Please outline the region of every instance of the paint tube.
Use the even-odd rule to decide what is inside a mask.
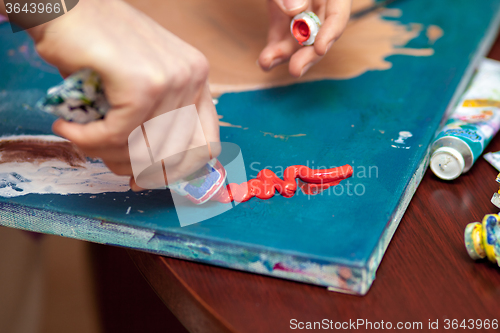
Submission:
[[[89,69],[84,69],[66,78],[62,83],[49,89],[46,96],[37,103],[37,107],[46,112],[60,117],[66,120],[84,124],[104,118],[110,106],[106,98],[100,76],[95,72]],[[197,205],[206,202],[220,190],[225,183],[226,175],[224,168],[215,157],[207,163],[199,170],[190,176],[168,185],[168,188],[180,195],[185,197]]]
[[[430,166],[432,171],[440,178],[446,180],[451,180],[468,171],[500,128],[500,94],[499,90],[500,84],[500,62],[488,59],[483,59],[472,81],[448,120],[432,145]]]
[[[500,208],[500,188],[493,196],[491,200],[492,204],[493,204],[499,208]],[[496,178],[496,182],[499,183],[500,183],[500,174],[498,174]]]
[[[305,46],[314,44],[317,35],[321,26],[321,22],[317,15],[312,12],[306,11],[296,15],[292,20],[290,26],[290,30],[293,36],[297,41],[301,45]]]
[[[487,257],[491,262],[496,263],[500,266],[500,216],[497,214],[488,214],[483,219],[481,223],[477,222],[469,223],[466,228],[464,234],[464,240],[467,251],[470,257],[475,260],[482,259]]]
[[[491,152],[483,155],[484,159],[488,161],[493,167],[499,171],[500,171],[500,151],[496,152]]]

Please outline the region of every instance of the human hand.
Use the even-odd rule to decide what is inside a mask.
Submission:
[[[265,70],[270,70],[274,67],[289,60],[289,71],[292,76],[297,77],[301,77],[328,52],[334,42],[340,37],[344,30],[349,19],[351,7],[351,0],[268,0],[270,23],[268,35],[268,44],[261,53],[258,61],[261,67]],[[314,12],[318,16],[322,23],[314,44],[310,46],[300,46],[290,32],[290,23],[292,18],[296,15],[306,10]]]
[[[219,132],[218,119],[208,86],[208,61],[200,52],[163,28],[147,16],[118,0],[99,1],[95,0],[81,0],[73,10],[55,20],[29,30],[36,43],[36,48],[41,57],[58,68],[64,77],[84,68],[91,68],[101,76],[107,99],[111,107],[104,119],[83,125],[58,119],[53,125],[53,131],[73,142],[89,156],[101,158],[111,171],[119,175],[132,175],[128,146],[128,137],[133,130],[148,120],[165,113],[186,106],[195,104],[203,131],[201,138],[199,132],[182,130],[183,121],[177,121],[169,127],[177,127],[182,133],[182,138],[172,137],[166,133],[162,145],[175,147],[174,151],[188,152],[191,148],[199,146],[201,142],[208,143],[219,142]],[[169,173],[168,181],[172,182],[190,174],[203,166],[210,158],[218,156],[220,147],[212,146],[209,154],[187,153],[177,155],[169,169],[177,171]],[[132,177],[131,189],[140,190]]]

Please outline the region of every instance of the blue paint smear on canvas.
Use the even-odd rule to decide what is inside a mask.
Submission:
[[[322,262],[333,262],[360,267],[367,265],[399,203],[403,191],[424,157],[444,112],[499,4],[499,0],[465,1],[441,1],[419,0],[401,2],[397,6],[403,10],[402,23],[418,22],[426,26],[433,24],[443,28],[444,36],[434,44],[435,54],[429,57],[391,56],[388,60],[394,64],[391,70],[369,72],[349,80],[315,82],[265,90],[221,95],[217,107],[218,113],[224,116],[224,120],[249,129],[221,128],[221,140],[237,143],[241,147],[248,177],[254,177],[259,169],[267,167],[276,172],[295,164],[330,167],[351,164],[354,169],[353,177],[331,190],[329,195],[307,196],[300,192],[288,199],[278,195],[267,201],[252,199],[221,215],[194,225],[180,228],[170,195],[167,191],[112,193],[91,195],[27,195],[2,201],[125,224],[225,243],[231,246],[246,244],[259,248],[300,255]],[[11,34],[8,25],[0,25],[0,133],[5,134],[36,134],[51,133],[50,126],[54,118],[35,109],[34,104],[48,88],[60,82],[61,76],[9,57],[8,50],[16,50],[23,45],[33,47],[25,33]],[[392,148],[401,131],[412,132],[402,147]],[[417,48],[430,47],[422,35],[407,46]],[[282,140],[263,133],[287,135],[307,134]],[[201,248],[196,252],[202,255],[210,250]],[[131,205],[130,215],[124,214]]]

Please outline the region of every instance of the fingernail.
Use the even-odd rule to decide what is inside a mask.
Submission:
[[[284,6],[288,11],[292,11],[302,7],[306,4],[307,0],[283,0],[283,4]]]
[[[334,42],[335,41],[331,41],[327,46],[326,48],[326,52],[328,52],[331,48]]]
[[[282,61],[282,59],[278,58],[277,58],[273,60],[268,68],[269,70],[280,64]]]
[[[301,77],[309,70],[312,65],[313,64],[309,64],[305,66],[302,70],[299,77]]]

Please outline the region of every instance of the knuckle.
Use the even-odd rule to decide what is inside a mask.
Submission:
[[[166,75],[163,70],[152,70],[147,76],[145,86],[148,92],[148,94],[154,97],[159,95],[163,93],[167,88],[168,83],[168,79]]]
[[[192,74],[192,78],[195,83],[200,84],[204,84],[208,78],[210,66],[207,58],[200,52],[196,51],[193,55],[190,61],[190,70]]]
[[[140,75],[133,75],[133,84],[134,90],[129,92],[129,102],[135,107],[140,107],[149,101],[156,99],[160,95],[167,89],[168,81],[169,81],[167,75],[163,69],[151,66],[147,67],[143,67],[140,71]]]
[[[176,88],[179,89],[185,87],[189,82],[192,74],[190,68],[184,64],[178,64],[176,67],[175,71],[173,74],[171,83],[174,89]]]

